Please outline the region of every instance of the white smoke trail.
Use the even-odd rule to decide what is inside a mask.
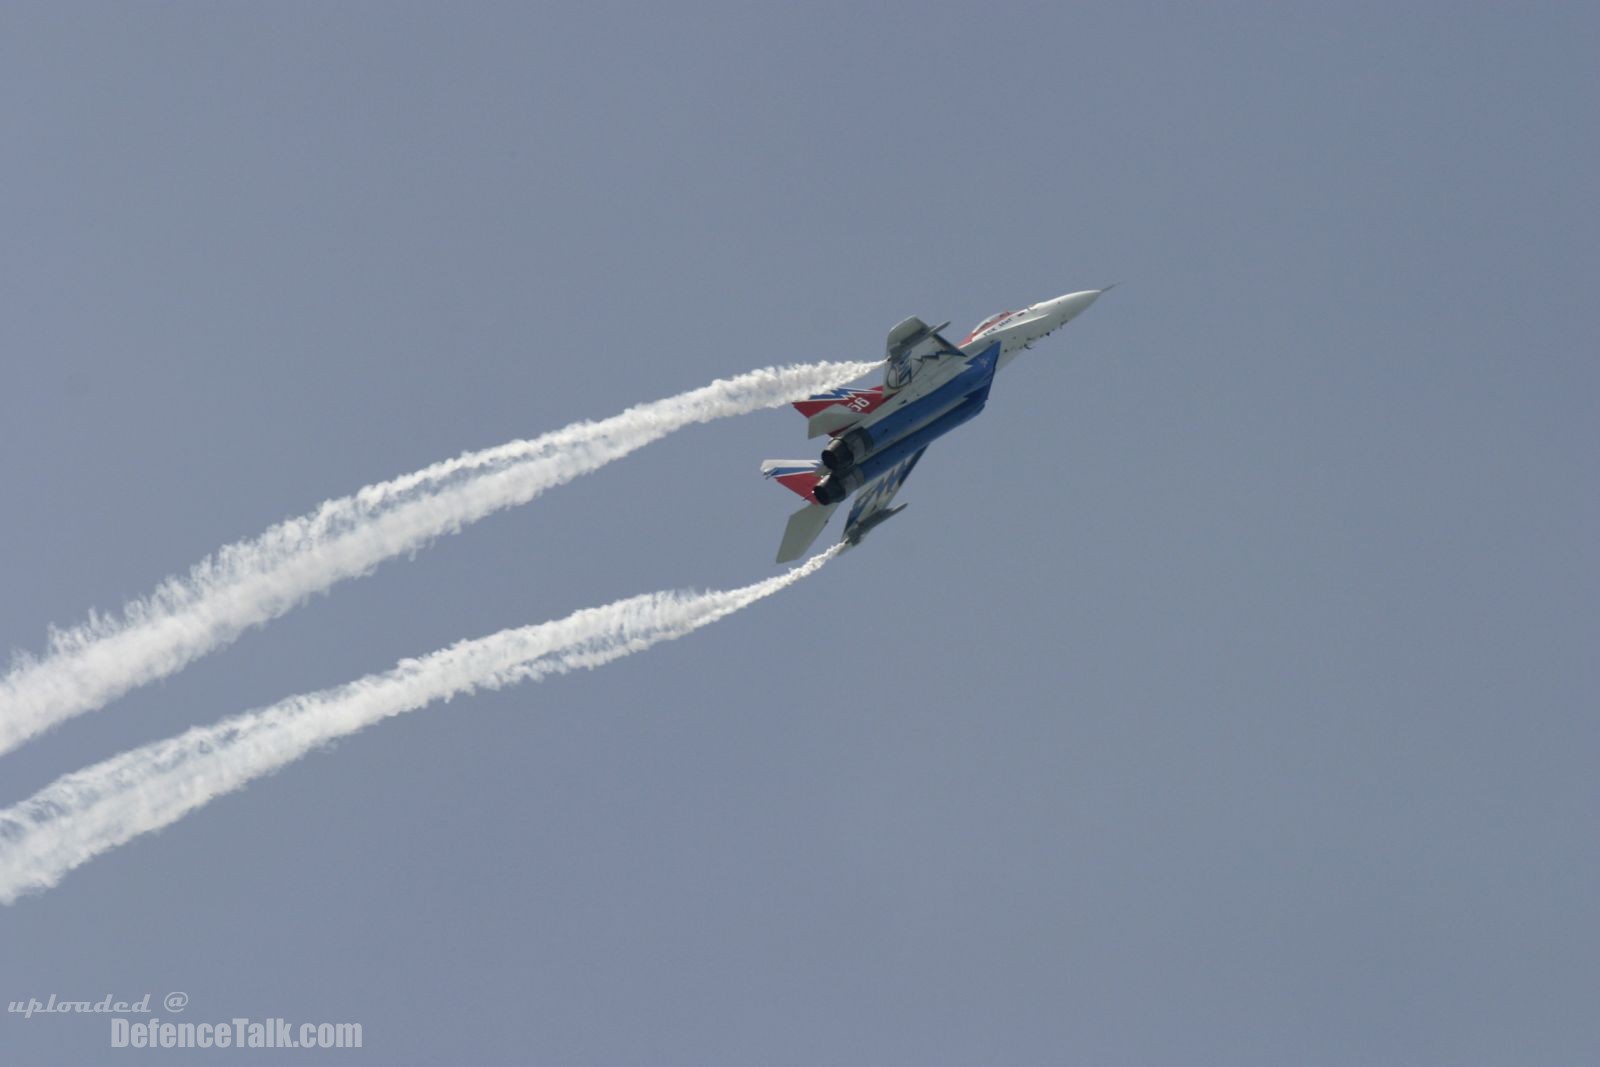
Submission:
[[[386,559],[416,551],[431,541],[501,509],[528,502],[543,491],[610,463],[685,426],[772,407],[859,377],[876,364],[827,362],[755,371],[661,400],[639,405],[605,420],[580,422],[539,437],[467,454],[327,502],[307,515],[280,523],[256,538],[228,545],[193,567],[187,575],[168,578],[151,594],[126,604],[119,616],[93,614],[85,624],[52,632],[43,658],[19,655],[11,672],[0,680],[0,755],[65,719],[99,707],[138,686],[171,675],[200,656],[231,643],[247,628],[281,616],[306,598],[344,579],[367,573]]]
[[[63,875],[97,855],[145,833],[167,826],[213,799],[292,762],[317,747],[390,717],[482,688],[494,689],[551,674],[595,667],[689,633],[779,591],[818,570],[844,547],[841,543],[779,576],[736,589],[698,593],[659,591],[580,611],[562,619],[468,640],[340,687],[300,696],[131,750],[59,779],[29,799],[0,812],[0,903],[11,904],[22,894],[55,886]]]

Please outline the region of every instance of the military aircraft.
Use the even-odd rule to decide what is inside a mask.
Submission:
[[[842,388],[810,397],[792,405],[808,418],[808,437],[831,436],[819,460],[766,460],[761,472],[808,501],[787,523],[776,562],[788,562],[804,554],[844,499],[860,490],[847,518],[842,539],[854,546],[868,532],[905,508],[889,506],[930,443],[982,412],[996,372],[1021,351],[1076,317],[1110,288],[1077,292],[986,318],[958,344],[951,344],[941,333],[950,323],[933,328],[915,316],[900,323],[888,334],[883,384],[868,389]]]

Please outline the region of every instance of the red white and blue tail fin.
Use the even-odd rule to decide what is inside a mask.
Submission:
[[[864,389],[840,388],[813,395],[804,400],[794,402],[793,406],[808,418],[833,405],[844,405],[859,415],[867,414],[884,401],[884,390],[881,385]]]
[[[808,504],[792,515],[787,523],[777,556],[777,563],[790,562],[804,554],[825,526],[838,504],[820,505],[815,502],[814,488],[826,472],[821,462],[810,460],[765,460],[761,467],[763,475],[774,480],[806,500]]]
[[[816,502],[812,491],[825,473],[820,462],[812,460],[775,460],[769,459],[762,462],[761,471],[766,478],[773,479],[810,502]]]
[[[793,406],[808,419],[808,437],[815,437],[825,434],[837,434],[879,407],[885,401],[885,389],[881,386],[864,389],[840,388],[811,396],[805,400],[794,402]]]

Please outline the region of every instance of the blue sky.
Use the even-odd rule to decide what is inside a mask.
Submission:
[[[711,629],[596,672],[457,701],[382,724],[81,868],[54,890],[0,910],[0,984],[7,997],[188,991],[191,1017],[359,1021],[376,1062],[707,1063],[1575,1063],[1599,1058],[1600,856],[1595,847],[1600,545],[1596,468],[1596,13],[1587,5],[819,5],[10,5],[0,16],[0,109],[5,155],[0,646],[39,650],[47,629],[139,596],[215,548],[368,482],[769,363],[872,357],[907,314],[967,326],[993,311],[1117,280],[1125,284],[1000,376],[984,417],[929,452],[902,494],[907,514],[814,578]],[[315,600],[221,653],[28,744],[0,764],[4,806],[111,753],[452,643],[655,588],[737,586],[764,576],[791,500],[756,474],[761,458],[804,454],[798,415],[776,411],[693,429]],[[6,1016],[0,1043],[17,1063],[112,1060],[100,1020]]]

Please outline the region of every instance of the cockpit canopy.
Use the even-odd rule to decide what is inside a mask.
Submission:
[[[994,314],[985,319],[972,329],[966,337],[969,341],[976,336],[1018,313],[1012,309]]]

